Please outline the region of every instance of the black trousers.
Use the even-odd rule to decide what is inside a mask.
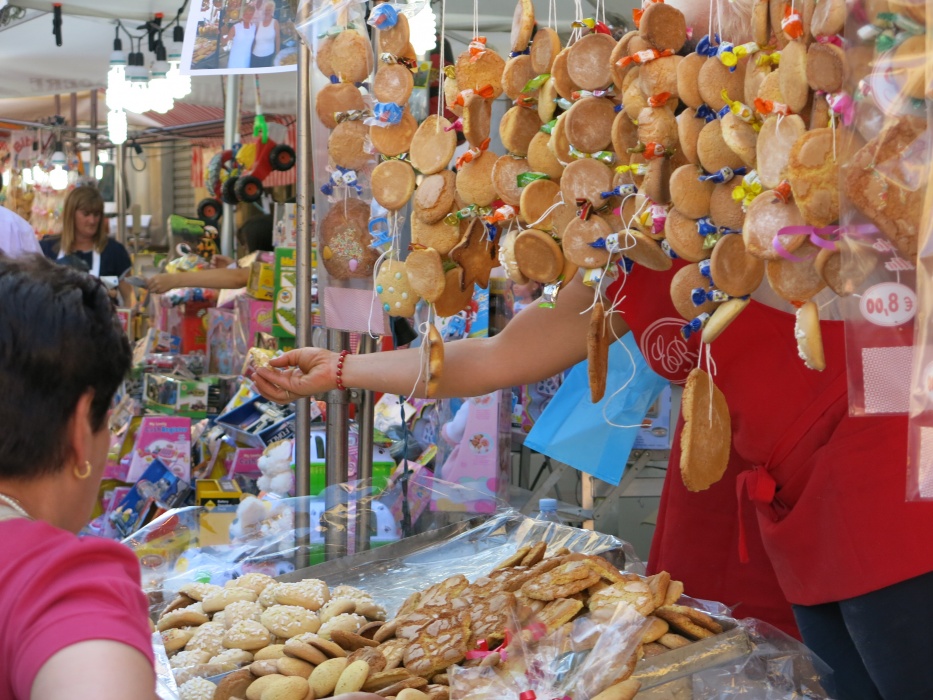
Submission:
[[[265,57],[259,57],[255,55],[251,55],[250,68],[258,68],[273,67],[276,54],[273,53]]]
[[[928,700],[933,698],[933,572],[852,599],[814,606],[794,606],[794,612],[804,643],[834,670],[833,678],[826,689],[835,700]]]

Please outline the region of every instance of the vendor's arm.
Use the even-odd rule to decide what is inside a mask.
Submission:
[[[147,286],[150,292],[159,293],[164,293],[176,288],[193,287],[220,289],[237,289],[247,285],[249,277],[249,268],[225,269],[214,269],[196,270],[188,272],[157,274],[148,279]]]
[[[106,640],[90,640],[68,646],[55,654],[42,666],[33,683],[31,694],[32,700],[72,700],[76,698],[93,698],[97,700],[121,700],[126,698],[155,699],[155,677],[151,661],[133,647],[119,642]]]
[[[436,398],[481,395],[500,388],[537,382],[566,369],[586,358],[587,350],[586,341],[590,315],[587,310],[594,300],[594,292],[576,278],[560,294],[556,308],[549,309],[536,304],[520,312],[499,335],[486,339],[467,339],[445,344],[445,358],[443,372]],[[295,398],[328,391],[336,387],[337,354],[318,348],[305,348],[288,352],[270,363],[283,371],[263,369],[256,373],[256,386],[267,398],[283,403]],[[426,378],[421,375],[421,350],[417,348],[347,357],[342,374],[344,386],[402,395],[424,396]],[[620,336],[628,330],[619,316],[615,314],[615,331]]]

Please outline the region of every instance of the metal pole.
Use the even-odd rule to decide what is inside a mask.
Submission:
[[[346,482],[348,478],[349,431],[348,392],[335,389],[327,393],[326,440],[326,471],[327,497],[325,503],[327,526],[325,533],[325,550],[328,560],[341,558],[347,553],[347,536],[346,505],[342,503],[340,495],[334,486]],[[328,330],[328,349],[338,353],[349,347],[349,334],[341,331]]]
[[[224,135],[224,150],[233,149],[235,143],[239,141],[239,102],[240,90],[239,76],[231,75],[226,77],[226,93]],[[234,257],[236,223],[235,218],[236,206],[223,203],[223,216],[221,236],[221,253],[229,257]]]
[[[361,392],[358,415],[359,432],[357,470],[357,479],[364,482],[371,482],[373,475],[373,434],[374,412],[374,392],[366,390]],[[372,491],[356,502],[355,523],[356,552],[367,551],[370,547],[371,510],[370,505]],[[360,354],[376,353],[376,340],[367,333],[362,335],[359,350]]]
[[[98,126],[98,90],[93,88],[90,92],[90,126],[94,131],[90,137],[89,169],[90,171],[89,175],[92,181],[97,182],[96,169],[98,162],[98,137],[96,133]]]
[[[125,246],[127,238],[126,215],[125,165],[125,144],[118,144],[116,147],[115,170],[115,191],[117,222],[117,240]]]
[[[297,247],[296,251],[297,297],[296,301],[297,309],[296,339],[298,348],[310,346],[312,341],[312,254],[313,250],[312,229],[313,167],[310,101],[309,97],[311,60],[310,51],[305,44],[300,43],[298,64],[297,179]],[[296,457],[296,494],[300,499],[310,496],[310,397],[296,401],[295,453]],[[303,502],[295,516],[297,535],[297,551],[296,570],[309,566],[310,536],[310,513]],[[306,4],[301,14],[307,14]]]

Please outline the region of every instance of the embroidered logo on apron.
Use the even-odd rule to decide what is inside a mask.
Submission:
[[[685,384],[688,372],[697,365],[699,354],[682,338],[681,331],[685,321],[677,318],[663,318],[652,323],[642,334],[639,340],[639,347],[647,362],[654,370],[678,384]]]

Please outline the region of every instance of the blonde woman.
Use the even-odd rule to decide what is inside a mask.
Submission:
[[[252,50],[250,68],[265,68],[273,66],[274,60],[280,49],[281,42],[279,22],[275,19],[276,3],[272,0],[260,3],[257,14],[259,18]]]
[[[47,237],[40,241],[42,252],[50,259],[82,269],[99,278],[114,277],[119,278],[131,268],[132,264],[129,254],[123,245],[109,236],[105,228],[103,217],[104,201],[98,190],[90,185],[73,189],[67,196],[63,207],[61,236]],[[120,281],[120,292],[126,304],[131,302],[133,290],[130,284]]]

